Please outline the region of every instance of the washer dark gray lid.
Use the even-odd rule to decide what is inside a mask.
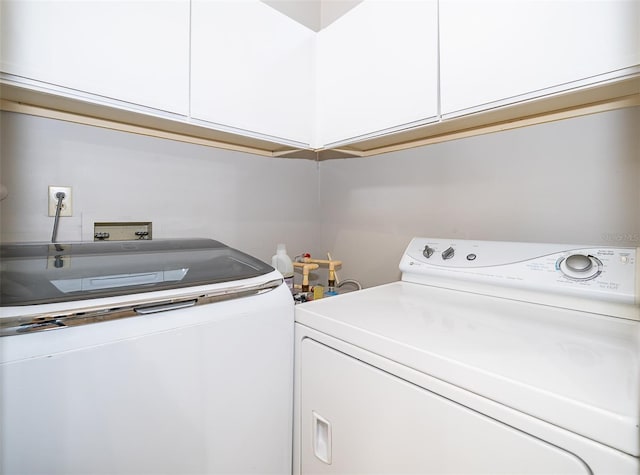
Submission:
[[[30,243],[0,245],[0,306],[16,306],[81,300],[179,288],[234,281],[263,275],[273,271],[272,267],[255,258],[214,240],[206,239],[169,239],[163,240],[65,243],[49,244]]]

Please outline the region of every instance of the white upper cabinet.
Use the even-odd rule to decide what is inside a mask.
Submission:
[[[112,119],[114,112],[142,112],[148,116],[131,115],[123,122],[162,118],[170,120],[167,129],[183,131],[194,125],[206,128],[204,135],[219,133],[225,143],[251,141],[297,149],[330,149],[376,142],[380,136],[393,135],[401,144],[408,135],[443,129],[421,126],[442,121],[449,131],[457,126],[447,119],[528,101],[613,80],[640,74],[640,0],[371,0],[336,2],[342,15],[317,33],[278,10],[285,11],[308,23],[310,16],[326,22],[334,16],[323,15],[318,3],[305,0],[278,0],[274,8],[259,0],[0,0],[0,83],[10,85],[8,101],[22,102],[23,93],[46,92],[31,95],[32,104],[96,116]],[[89,104],[98,105],[98,109],[82,109]],[[192,127],[196,135],[203,129]]]
[[[1,72],[37,81],[44,87],[50,85],[67,88],[69,93],[83,92],[179,114],[188,114],[189,38],[189,0],[104,0],[78,1],[56,0],[1,0]]]
[[[443,115],[466,113],[540,96],[623,76],[632,72],[629,68],[640,64],[640,0],[440,0],[440,26],[441,102]]]
[[[191,82],[191,117],[236,129],[248,135],[264,135],[308,146],[312,141],[312,123],[313,119],[315,32],[289,18],[276,10],[257,0],[192,0]]]
[[[317,113],[319,142],[324,145],[345,141],[354,138],[435,120],[438,113],[438,31],[437,2],[433,0],[366,0],[318,33],[318,66]]]

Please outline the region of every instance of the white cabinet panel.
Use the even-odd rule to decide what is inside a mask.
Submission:
[[[512,102],[614,77],[626,73],[622,69],[640,64],[640,1],[634,0],[440,0],[441,82],[442,114],[449,114],[496,101]]]
[[[582,474],[591,473],[585,464],[575,455],[424,389],[309,339],[304,339],[301,348],[301,473],[327,474],[364,473],[400,473],[441,474],[480,473]]]
[[[437,2],[430,0],[409,1],[365,0],[318,34],[318,106],[319,135],[321,144],[329,144],[420,121],[434,120],[437,115],[437,42]]]
[[[191,117],[254,133],[263,134],[305,144],[311,143],[313,113],[315,33],[272,8],[257,0],[194,0],[192,5],[191,102]]]
[[[3,72],[53,85],[180,114],[188,113],[189,0],[104,0],[82,1],[54,0],[3,0],[1,6],[1,68]]]

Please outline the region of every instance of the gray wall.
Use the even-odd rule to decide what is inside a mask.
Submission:
[[[397,263],[412,236],[566,243],[584,243],[640,246],[640,108],[633,108],[470,138],[367,158],[329,161],[321,163],[320,180],[322,245],[346,261],[340,275],[356,278],[368,286],[398,279]]]
[[[72,186],[73,216],[60,219],[59,240],[93,240],[93,222],[108,221],[153,221],[153,237],[207,237],[215,239],[269,261],[279,241],[287,243],[290,254],[316,250],[319,238],[317,164],[310,161],[267,158],[251,155],[18,114],[3,112],[1,118],[1,151],[0,182],[8,187],[9,195],[0,205],[1,240],[6,241],[49,241],[54,219],[47,216],[48,185]]]
[[[357,279],[367,286],[397,280],[399,258],[412,236],[621,245],[640,246],[640,107],[470,138],[368,158],[320,162],[267,158],[10,113],[2,113],[0,181],[9,188],[9,196],[0,203],[1,240],[6,241],[48,241],[54,220],[47,216],[47,185],[72,185],[75,216],[61,219],[60,240],[91,240],[94,221],[153,221],[155,237],[212,237],[269,261],[277,242],[286,242],[291,257],[305,251],[322,258],[329,250],[335,258],[345,261],[339,277]]]

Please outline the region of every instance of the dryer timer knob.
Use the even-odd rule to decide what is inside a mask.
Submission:
[[[573,254],[566,258],[565,263],[567,268],[571,271],[578,273],[583,273],[587,272],[592,268],[593,264],[592,260],[588,256],[581,254]]]
[[[587,281],[596,278],[602,271],[603,265],[601,261],[597,258],[595,256],[582,254],[571,254],[565,258],[561,258],[558,262],[557,267],[564,276],[572,280],[583,281]]]

